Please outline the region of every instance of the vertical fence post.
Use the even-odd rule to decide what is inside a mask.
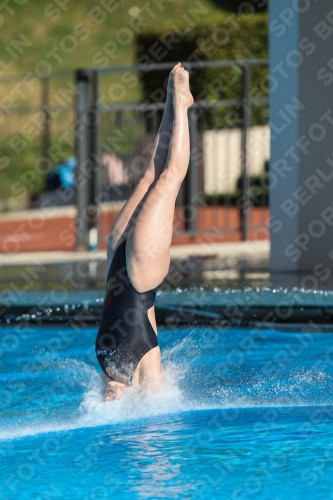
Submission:
[[[197,228],[197,214],[196,197],[198,189],[198,181],[197,154],[198,151],[197,146],[197,135],[198,119],[195,106],[188,109],[190,137],[190,158],[189,167],[187,175],[185,204],[186,202],[186,211],[185,215],[186,219],[186,230],[190,233],[195,233]]]
[[[42,111],[44,115],[44,132],[42,140],[42,150],[45,158],[48,159],[49,157],[49,151],[51,144],[50,130],[51,122],[50,108],[49,97],[49,81],[50,83],[49,77],[41,79],[42,91]]]
[[[98,179],[99,167],[99,152],[98,133],[99,111],[98,107],[99,91],[99,72],[94,70],[92,77],[92,105],[89,114],[90,141],[91,161],[89,165],[90,174],[89,191],[88,221],[89,239],[89,250],[93,251],[98,249],[98,203],[99,183]]]
[[[88,214],[89,192],[89,181],[88,172],[90,159],[89,142],[89,122],[88,118],[89,100],[89,78],[87,73],[83,70],[76,70],[76,86],[77,90],[76,105],[76,153],[78,164],[76,172],[76,194],[77,214],[76,237],[76,246],[77,250],[86,250],[88,246]]]
[[[240,212],[242,241],[246,241],[248,236],[248,205],[249,195],[248,191],[249,187],[248,168],[248,130],[250,126],[251,114],[249,94],[250,86],[250,68],[246,63],[243,67],[243,85],[242,108],[242,166],[241,171],[242,175],[241,196]]]

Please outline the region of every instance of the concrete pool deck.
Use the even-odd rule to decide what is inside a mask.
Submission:
[[[269,271],[269,241],[258,241],[181,245],[172,246],[170,271],[161,286],[161,293],[156,300],[156,314],[159,325],[200,324],[220,326],[230,324],[247,326],[260,324],[310,324],[314,323],[330,325],[333,321],[333,279],[315,284],[308,276],[286,274],[273,276]],[[57,324],[75,320],[90,324],[97,324],[100,318],[105,282],[106,252],[29,252],[2,255],[0,279],[0,324],[33,321]]]

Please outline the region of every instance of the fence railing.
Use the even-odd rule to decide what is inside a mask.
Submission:
[[[0,201],[1,189],[12,190],[13,197],[28,192],[33,187],[41,190],[43,176],[66,156],[75,155],[78,161],[75,202],[77,206],[76,248],[89,248],[98,231],[100,244],[105,244],[106,234],[119,209],[131,193],[148,161],[152,143],[157,132],[164,107],[164,102],[124,102],[119,84],[124,74],[133,75],[141,72],[170,70],[175,63],[160,63],[153,66],[143,65],[98,69],[90,68],[79,70],[74,74],[69,72],[55,74],[50,77],[20,76],[0,79],[0,169],[6,158],[18,176],[9,187],[0,185]],[[174,236],[180,241],[192,241],[204,235],[207,241],[225,241],[229,238],[238,239],[256,238],[255,232],[261,236],[267,231],[267,191],[265,181],[265,168],[269,159],[268,97],[252,91],[251,74],[259,67],[267,68],[268,60],[245,60],[182,63],[191,72],[205,68],[237,68],[241,74],[240,92],[235,98],[197,99],[189,111],[191,153],[188,173],[177,198],[174,228]]]
[[[184,235],[197,236],[204,233],[206,237],[225,239],[228,234],[239,234],[242,240],[247,240],[250,232],[267,230],[267,210],[256,211],[257,206],[267,208],[267,193],[265,189],[265,166],[269,158],[268,97],[259,97],[251,92],[250,78],[253,67],[269,65],[267,60],[246,60],[240,61],[217,61],[183,64],[190,72],[197,69],[238,67],[242,72],[241,95],[235,99],[197,100],[189,110],[189,118],[191,149],[190,164],[183,188],[178,195],[174,234],[178,236]],[[89,234],[94,234],[98,225],[99,204],[104,201],[127,198],[129,185],[133,188],[139,177],[138,165],[142,159],[148,162],[149,148],[158,129],[160,118],[159,111],[164,110],[164,103],[156,102],[107,104],[100,90],[101,79],[114,74],[169,70],[175,63],[160,63],[153,66],[145,65],[99,69],[83,69],[76,72],[77,90],[77,128],[78,184],[84,187],[77,192],[78,217],[77,245],[84,248],[89,245]],[[125,186],[114,189],[109,198],[101,191],[97,175],[101,168],[101,157],[104,153],[115,155],[121,159],[129,179]],[[253,185],[254,176],[263,178],[263,182]],[[237,110],[231,120],[232,110]],[[255,121],[251,118],[255,109]]]

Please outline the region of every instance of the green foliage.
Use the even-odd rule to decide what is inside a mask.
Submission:
[[[267,6],[268,0],[256,0],[248,1],[244,2],[244,0],[213,0],[215,4],[221,8],[221,9],[230,11],[236,13],[242,13],[246,14],[246,13],[250,14],[256,12],[267,11]]]
[[[215,22],[196,26],[185,35],[175,35],[178,43],[172,43],[172,48],[166,51],[164,40],[167,40],[166,27],[137,35],[137,59],[145,63],[146,57],[152,58],[151,54],[153,45],[160,47],[163,57],[159,62],[232,60],[243,59],[268,59],[268,35],[267,16],[262,14],[246,18],[235,16],[220,15]],[[238,67],[224,69],[220,68],[211,68],[194,70],[191,76],[191,90],[195,98],[219,99],[236,98],[240,95],[242,88],[242,70]],[[165,88],[165,84],[169,71],[156,72],[152,70],[148,73],[141,73],[140,77],[143,84],[144,99],[163,100],[162,94],[155,91],[159,88]],[[262,88],[261,79],[267,75],[267,68],[254,67],[252,71],[251,79],[254,85]],[[177,23],[177,29],[185,33],[188,26]]]
[[[16,59],[10,69],[10,73],[22,73],[33,70],[35,66],[40,60],[47,59],[51,62],[54,71],[74,70],[79,67],[96,67],[101,64],[102,57],[96,58],[96,54],[101,52],[104,57],[103,63],[108,60],[107,65],[123,65],[135,63],[135,37],[130,35],[137,33],[130,22],[135,17],[131,13],[133,2],[112,1],[98,2],[87,0],[60,2],[47,2],[43,0],[29,0],[29,2],[10,2],[13,14],[6,13],[6,7],[1,11],[4,16],[4,22],[1,26],[0,33],[0,50],[3,61],[7,63],[11,59],[5,47],[19,37],[20,33],[27,37],[31,45],[23,49],[21,56]],[[140,30],[148,31],[157,27],[169,26],[176,22],[195,5],[196,0],[163,0],[163,2],[151,2],[147,5],[147,0],[136,0],[134,4],[137,9],[143,9],[140,14],[143,25]],[[212,19],[221,12],[221,5],[216,4],[211,0],[200,0],[200,4],[205,10],[205,14],[202,18],[202,22]],[[73,37],[77,39],[77,46],[74,51],[64,50],[63,37]],[[104,45],[112,40],[116,42],[109,47],[109,52],[103,49]],[[56,48],[57,57],[48,57],[49,52]],[[120,29],[123,33],[123,39],[119,33]],[[70,40],[67,46],[71,47]]]
[[[23,34],[30,42],[30,46],[24,47],[6,75],[35,73],[40,61],[50,61],[53,72],[74,70],[79,67],[118,66],[134,64],[141,53],[145,53],[149,44],[167,30],[174,26],[186,28],[184,18],[198,4],[192,0],[164,0],[162,10],[151,4],[155,17],[149,16],[147,9],[142,18],[146,25],[138,39],[138,48],[135,38],[127,43],[119,41],[112,57],[106,48],[106,44],[116,40],[120,29],[129,27],[131,5],[127,2],[114,2],[118,9],[110,14],[100,2],[96,3],[85,0],[79,2],[49,3],[42,0],[30,0],[28,4],[10,3],[16,15],[6,15],[0,30],[0,45],[1,59],[7,65],[10,59],[7,47]],[[229,12],[237,12],[240,0],[199,0],[205,13],[192,24],[196,25],[162,61],[185,60],[193,52],[203,60],[227,59],[257,57],[267,57],[267,15],[260,13],[253,16],[243,15],[233,16]],[[20,154],[15,154],[8,144],[11,134],[19,133],[21,128],[32,115],[23,113],[12,119],[6,118],[0,129],[0,156],[9,156],[10,164],[3,169],[0,161],[1,174],[0,201],[14,197],[23,199],[25,192],[26,196],[43,187],[44,176],[34,168],[35,159],[43,156],[42,143],[42,131]],[[198,96],[204,88],[207,92],[206,99],[216,99],[213,88],[208,85],[216,77],[233,81],[233,85],[225,84],[220,92],[222,98],[236,95],[241,84],[240,75],[231,70],[224,70],[222,78],[219,74],[222,70],[212,69],[206,72],[198,71],[192,78],[194,95]],[[146,99],[167,77],[167,72],[159,75],[152,73],[132,88],[126,89],[125,101],[135,101]],[[20,102],[18,93],[14,102],[20,106],[40,106],[40,88],[36,83],[36,92],[28,94],[28,99]],[[67,87],[67,80],[73,81],[71,76],[53,80],[50,95],[51,106],[59,105],[54,98],[60,88]],[[230,38],[227,43],[220,45],[212,43],[214,32],[219,26],[227,27],[230,32]],[[57,123],[52,123],[52,141],[56,140],[69,125],[60,114]],[[119,81],[119,74],[105,75],[101,78],[101,93],[107,96],[111,81]],[[78,44],[74,52],[64,51],[63,38],[69,36],[76,39]],[[97,5],[106,16],[100,25],[90,13]],[[0,83],[0,98],[8,95],[12,84],[5,85]],[[135,5],[140,8],[147,4],[146,0],[136,0]],[[70,148],[64,148],[64,156],[74,153]],[[55,49],[57,57],[47,56]],[[223,126],[223,115],[219,119],[219,126]],[[257,74],[255,69],[252,77],[257,80]],[[79,35],[76,27],[79,23],[80,27]],[[257,0],[251,0],[256,6]]]
[[[169,51],[165,49],[168,29],[157,29],[138,35],[137,40],[137,59],[142,62],[151,61],[152,47],[158,47],[158,53],[163,56],[160,62],[195,61],[237,60],[252,59],[268,59],[268,30],[266,14],[259,14],[249,17],[221,14],[212,22],[198,25],[186,33],[188,26],[177,23],[177,37]],[[194,69],[191,73],[191,91],[195,99],[206,99],[212,101],[220,99],[241,99],[243,86],[243,70],[238,66],[224,68],[219,67]],[[151,71],[140,73],[144,99],[154,102],[165,100],[165,92],[169,71]],[[251,68],[250,81],[250,97],[268,97],[267,79],[268,71],[267,66],[255,66]],[[233,106],[226,111],[227,117],[222,118],[214,126],[239,126],[241,118],[240,113],[240,106]],[[253,124],[266,123],[269,116],[261,117],[261,106],[255,106],[253,110]]]
[[[255,175],[249,176],[248,181],[247,197],[253,207],[268,207],[268,198],[269,194],[268,187],[269,178],[267,170],[260,175]],[[216,205],[237,206],[237,203],[242,194],[243,177],[242,176],[238,178],[236,190],[230,193],[205,194],[205,202],[208,205]]]
[[[2,169],[1,173],[0,194],[0,200],[9,199],[15,199],[18,206],[23,205],[27,200],[30,193],[36,189],[40,189],[43,185],[43,180],[42,176],[33,171],[32,166],[36,158],[40,156],[40,144],[34,140],[25,150],[24,153],[18,154],[14,153],[7,141],[11,136],[2,136],[2,143],[1,147],[2,157],[9,158],[9,163],[3,162],[6,167]]]
[[[170,39],[170,29],[162,29],[158,28],[138,35],[137,40],[137,60],[144,62],[151,62],[154,51],[159,54],[159,62],[196,61],[263,59],[268,59],[268,26],[266,14],[259,14],[249,17],[221,14],[205,24],[199,24],[188,32],[188,27],[181,23],[177,22],[177,28],[171,27],[175,38],[166,51],[166,44]],[[206,124],[199,127],[206,128],[239,127],[242,119],[241,98],[243,90],[243,69],[238,66],[223,68],[204,68],[192,70],[191,75],[191,90],[195,99],[203,99],[211,101],[222,99],[236,99],[239,103],[235,105],[229,105],[221,112],[217,113],[214,120],[207,112]],[[165,100],[165,92],[169,71],[153,71],[147,72],[141,72],[140,77],[143,90],[144,99],[154,102]],[[268,66],[252,66],[250,72],[250,97],[257,98],[268,97],[268,87],[267,82]],[[267,105],[252,105],[252,126],[267,123],[268,119]]]

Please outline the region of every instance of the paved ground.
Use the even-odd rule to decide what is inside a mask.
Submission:
[[[178,245],[171,247],[171,263],[169,273],[163,284],[164,289],[169,289],[204,286],[226,288],[233,287],[240,288],[246,286],[269,286],[268,262],[269,244],[267,240],[257,242]],[[89,289],[102,290],[104,286],[106,257],[106,251],[90,252],[78,252],[50,251],[48,252],[30,252],[6,253],[1,256],[0,273],[0,290],[19,294],[23,291],[57,289],[61,287],[71,290],[76,289]]]
[[[221,259],[232,262],[246,259],[248,261],[267,261],[269,253],[269,241],[264,240],[262,241],[234,242],[224,243],[208,243],[181,245],[176,245],[171,247],[171,260],[199,257],[205,259]],[[20,265],[29,265],[33,260],[45,264],[50,264],[74,262],[94,260],[105,260],[106,256],[106,250],[101,251],[89,252],[71,251],[57,251],[5,253],[1,255],[1,266]]]
[[[294,273],[272,274],[269,270],[269,241],[248,242],[241,242],[177,245],[171,247],[171,263],[169,273],[162,285],[163,289],[168,290],[178,288],[204,287],[226,289],[238,289],[262,287],[292,289],[296,286],[300,289],[333,290],[333,273],[328,279],[317,278],[311,273]],[[23,252],[2,254],[0,261],[0,296],[5,292],[14,292],[19,296],[22,291],[41,290],[48,290],[64,288],[68,290],[104,290],[105,280],[106,251],[90,252],[48,251],[50,252]]]

